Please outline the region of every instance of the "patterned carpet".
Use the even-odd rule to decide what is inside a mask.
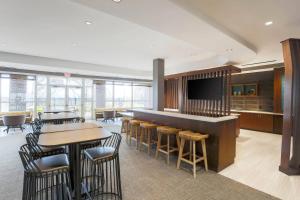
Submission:
[[[123,196],[125,200],[215,200],[260,200],[277,199],[269,195],[256,190],[227,178],[213,172],[205,172],[201,169],[197,174],[197,178],[194,180],[189,171],[183,170],[177,170],[175,166],[175,157],[167,167],[163,155],[157,160],[143,152],[136,151],[134,144],[130,146],[123,140],[121,146],[120,153]],[[17,152],[19,146],[25,142],[24,135],[17,131],[16,133],[1,137],[0,138],[0,200],[20,200],[22,191],[23,168],[19,159]],[[111,131],[120,132],[120,126],[112,123],[105,124],[101,123],[103,127]]]

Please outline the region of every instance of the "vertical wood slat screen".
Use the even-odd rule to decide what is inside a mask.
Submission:
[[[196,115],[215,117],[224,116],[230,115],[230,104],[231,90],[230,86],[231,78],[231,71],[229,70],[219,70],[221,71],[199,73],[199,74],[183,76],[182,86],[183,96],[183,106],[182,113]],[[223,89],[222,87],[223,94],[221,99],[219,100],[192,100],[188,99],[187,88],[187,84],[188,80],[202,79],[206,79],[209,78],[222,78],[223,80]]]
[[[169,78],[165,80],[165,108],[172,108],[180,110],[181,113],[196,115],[215,117],[226,116],[231,114],[230,110],[231,106],[231,75],[233,72],[238,72],[239,69],[226,66],[213,69],[201,70],[194,72],[185,73],[177,75],[173,75],[177,78]],[[222,78],[223,86],[222,91],[223,94],[221,100],[194,100],[188,99],[188,80],[202,79],[206,79],[209,78]],[[181,83],[183,84],[179,85],[178,77],[182,79]],[[179,107],[179,95],[181,98],[180,109]],[[178,93],[179,87],[182,92],[181,94]]]
[[[178,79],[167,79],[164,81],[165,83],[164,89],[165,93],[165,106],[163,107],[173,109],[178,109],[179,105],[177,104],[179,103],[178,100],[179,96],[178,95]]]

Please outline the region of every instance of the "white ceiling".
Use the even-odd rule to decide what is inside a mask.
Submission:
[[[300,4],[300,0],[221,0],[171,0],[195,15],[210,22],[210,24],[214,24],[220,30],[224,30],[246,41],[255,48],[257,55],[247,62],[242,62],[241,64],[264,62],[270,60],[274,60],[278,63],[283,61],[282,54],[282,48],[280,42],[289,38],[300,38],[300,17],[299,12]],[[269,26],[265,26],[264,23],[272,20],[273,25]]]
[[[266,5],[260,1],[240,1],[228,0],[224,1],[210,0],[122,0],[121,3],[116,3],[111,0],[11,0],[0,0],[0,65],[12,67],[87,74],[142,78],[151,78],[152,62],[154,58],[165,58],[167,74],[223,65],[228,62],[245,63],[276,58],[280,60],[281,56],[280,41],[290,36],[299,37],[299,16],[292,16],[297,9],[292,6],[290,8],[281,1],[264,0],[272,5],[269,12],[266,6],[257,10],[258,5]],[[270,27],[266,27],[262,24],[271,18],[275,24]],[[290,9],[290,13],[280,11],[279,6]],[[84,21],[91,21],[92,25],[86,25]],[[294,4],[297,0],[291,0]]]

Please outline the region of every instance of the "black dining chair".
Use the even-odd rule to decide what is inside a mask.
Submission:
[[[31,125],[33,132],[33,134],[37,135],[41,134],[41,130],[43,125],[42,121],[37,118],[35,118],[33,122],[32,121]]]
[[[122,199],[121,178],[120,174],[119,151],[120,144],[122,139],[121,135],[117,133],[113,133],[111,137],[104,141],[103,146],[91,148],[84,151],[84,164],[83,166],[84,170],[83,181],[85,184],[87,189],[90,193],[90,196],[94,199]]]
[[[22,196],[22,200],[47,200],[45,199],[54,200],[54,199],[61,200],[72,200],[70,189],[71,191],[71,186],[69,170],[69,163],[68,158],[66,154],[62,154],[50,156],[34,160],[30,153],[28,144],[25,144],[20,147],[19,153],[24,169],[23,189]]]
[[[38,144],[38,135],[32,134],[33,133],[28,133],[26,136],[26,141],[29,147],[29,150],[33,158],[36,159],[44,157],[54,155],[67,153],[65,147],[61,146],[57,147],[43,147],[39,145]]]

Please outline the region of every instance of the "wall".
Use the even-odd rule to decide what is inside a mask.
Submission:
[[[238,97],[232,96],[231,101],[231,108],[237,110],[245,110],[266,111],[273,112],[273,107],[274,85],[274,72],[272,71],[266,71],[264,72],[260,72],[241,74],[237,74],[232,76],[232,84],[248,84],[257,83],[258,85],[258,95],[256,96]]]

